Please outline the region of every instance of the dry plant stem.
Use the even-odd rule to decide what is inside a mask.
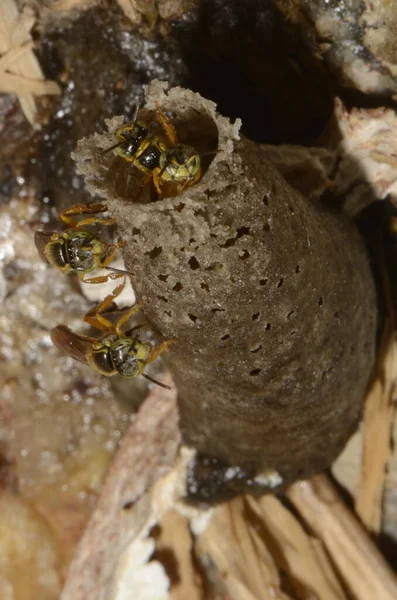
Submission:
[[[33,43],[29,32],[35,20],[33,13],[28,7],[20,13],[17,4],[14,0],[1,0],[0,5],[0,52],[2,56],[0,60],[0,92],[17,94],[23,111],[29,122],[33,125],[36,121],[37,113],[34,96],[48,94],[60,94],[60,88],[55,82],[45,81],[40,65],[32,49]]]
[[[298,598],[303,600],[312,597],[321,600],[346,600],[347,597],[340,584],[330,561],[320,541],[308,534],[291,511],[284,507],[276,497],[268,495],[256,500],[251,497],[247,498],[248,504],[260,520],[264,540],[280,570],[286,574]]]
[[[365,406],[363,440],[363,453],[360,480],[355,499],[355,510],[367,528],[374,533],[379,533],[381,528],[383,491],[387,465],[392,453],[392,441],[391,437],[395,411],[397,366],[397,352],[395,332],[388,327],[384,333],[380,356],[378,373],[368,392]]]
[[[318,475],[307,481],[300,482],[291,486],[288,491],[288,496],[305,521],[324,544],[346,586],[356,600],[395,600],[397,596],[397,579],[366,532],[345,505],[334,487],[326,476]]]
[[[108,600],[114,596],[114,591],[117,587],[116,571],[126,549],[152,518],[154,492],[153,487],[162,478],[173,468],[180,442],[180,436],[177,425],[176,394],[175,387],[170,391],[157,387],[150,394],[136,416],[123,440],[122,445],[108,474],[96,509],[82,539],[61,597],[62,600]],[[162,498],[157,497],[157,501],[160,505]],[[172,384],[169,377],[165,383]]]
[[[258,524],[247,517],[245,497],[239,497],[216,508],[208,526],[198,539],[195,545],[196,553],[212,584],[214,593],[217,598],[239,600],[291,600],[290,596],[281,591],[280,575],[274,560],[258,528]]]

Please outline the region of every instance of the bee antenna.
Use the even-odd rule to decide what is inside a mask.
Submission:
[[[165,389],[171,390],[171,387],[164,384],[152,378],[146,374],[145,373],[141,373],[142,376],[149,381]]]
[[[112,267],[101,267],[103,268],[106,270],[107,270],[125,275],[129,275],[131,276],[135,275],[131,272],[125,270]]]
[[[100,155],[102,156],[114,149],[120,146],[124,143],[126,142],[122,141],[121,142],[117,142],[117,143],[109,147],[102,151]]]
[[[137,122],[139,112],[141,108],[142,104],[142,98],[139,98],[139,100],[137,102],[133,118],[132,120],[134,124]]]

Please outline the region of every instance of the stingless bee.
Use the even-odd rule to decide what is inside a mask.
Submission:
[[[51,338],[55,346],[72,358],[90,366],[105,376],[112,376],[117,374],[131,379],[141,375],[148,380],[166,389],[171,388],[148,376],[144,371],[145,366],[157,359],[175,340],[166,340],[156,347],[147,341],[141,341],[137,335],[133,335],[134,331],[144,326],[144,324],[138,325],[123,333],[123,327],[133,315],[137,313],[141,308],[139,304],[123,310],[120,318],[114,323],[106,317],[103,313],[118,310],[113,301],[121,292],[124,287],[125,281],[94,308],[85,315],[84,320],[95,328],[105,332],[103,336],[98,338],[77,334],[65,326],[60,325],[51,330]]]
[[[126,272],[108,266],[114,258],[119,247],[125,245],[125,241],[120,241],[115,244],[108,244],[98,238],[92,233],[83,228],[90,225],[112,225],[116,219],[106,218],[88,217],[80,221],[75,220],[75,216],[106,212],[108,207],[104,204],[93,204],[84,205],[74,205],[62,211],[60,215],[61,221],[67,225],[66,230],[59,232],[50,232],[36,231],[35,236],[35,244],[42,259],[66,274],[76,273],[81,281],[88,283],[101,283],[111,279],[116,279],[123,276]],[[85,275],[99,268],[106,269],[113,272],[106,275],[84,279]]]
[[[175,196],[199,181],[202,174],[200,154],[191,146],[179,143],[175,128],[168,118],[159,108],[156,103],[156,112],[158,121],[164,130],[163,134],[155,133],[150,131],[150,123],[143,120],[138,120],[139,104],[136,110],[133,120],[118,128],[115,132],[115,137],[119,140],[116,144],[104,150],[103,154],[113,150],[120,156],[145,174],[140,184],[141,190],[153,180],[154,185],[159,198],[166,196]]]

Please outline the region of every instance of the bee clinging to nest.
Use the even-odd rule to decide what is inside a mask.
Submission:
[[[115,136],[118,141],[112,146],[104,150],[102,154],[115,150],[118,155],[142,172],[144,176],[140,182],[140,194],[147,185],[153,182],[158,198],[176,196],[199,181],[202,174],[200,154],[191,146],[180,143],[174,126],[166,115],[156,106],[157,121],[162,127],[162,132],[155,131],[153,127],[155,121],[138,120],[139,108],[138,104],[133,120],[116,129]]]
[[[63,231],[49,232],[39,231],[35,232],[35,244],[42,259],[64,273],[69,274],[73,273],[77,274],[80,280],[86,283],[102,283],[110,279],[116,279],[126,274],[123,270],[113,268],[109,266],[116,256],[118,248],[126,244],[123,240],[113,244],[109,244],[99,238],[93,233],[85,228],[92,225],[97,226],[109,226],[115,224],[115,219],[109,218],[88,217],[79,221],[74,218],[78,216],[106,212],[108,207],[104,204],[93,203],[86,205],[74,205],[62,211],[59,219],[68,227]],[[85,275],[101,268],[110,271],[108,274],[85,279]]]
[[[150,341],[142,341],[135,332],[144,326],[144,324],[137,325],[124,332],[123,327],[140,309],[140,304],[124,309],[118,309],[114,301],[124,288],[125,282],[119,286],[101,302],[84,316],[84,321],[105,333],[98,338],[77,334],[65,326],[60,325],[51,330],[51,339],[58,348],[70,357],[90,366],[103,375],[108,376],[120,375],[126,378],[132,379],[141,375],[149,381],[166,389],[171,389],[167,386],[152,378],[144,372],[145,366],[155,361],[175,340],[166,340],[155,348]],[[109,315],[118,313],[122,314],[115,323],[109,319]]]

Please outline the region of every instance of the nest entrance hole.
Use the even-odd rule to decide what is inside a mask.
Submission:
[[[176,130],[179,143],[193,147],[199,153],[202,173],[201,178],[204,176],[217,152],[218,144],[218,131],[214,121],[208,116],[192,110],[186,117],[179,116],[177,110],[168,112],[167,107],[160,106],[161,110],[167,115]],[[129,201],[141,204],[146,204],[161,200],[152,180],[141,186],[146,174],[129,162],[118,156],[112,154],[112,162],[108,164],[109,168],[108,172],[109,184],[118,196]],[[142,109],[139,114],[139,119],[149,122],[150,134],[164,137],[164,131],[161,125],[157,120],[155,112]],[[182,192],[173,183],[164,185],[163,191],[164,197],[180,196]]]

